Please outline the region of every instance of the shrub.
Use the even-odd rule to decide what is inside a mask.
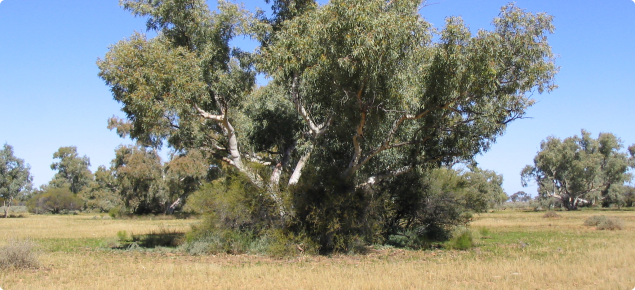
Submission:
[[[69,190],[68,188],[51,188],[44,192],[34,196],[27,202],[27,206],[31,212],[40,213],[51,213],[55,214],[79,210],[83,205],[83,201]]]
[[[602,215],[599,216],[595,215],[597,216],[592,216],[586,219],[584,223],[587,226],[597,226],[602,223],[606,221],[607,221],[608,218],[606,216]]]
[[[479,229],[479,233],[482,239],[483,238],[487,238],[491,236],[491,233],[489,229],[485,227],[483,227]]]
[[[562,216],[553,211],[549,211],[547,212],[543,215],[543,218],[559,218]]]
[[[446,246],[451,249],[466,250],[474,246],[474,240],[472,232],[467,228],[461,228],[456,230],[453,235],[451,239],[446,243]]]
[[[118,231],[117,234],[117,238],[120,243],[127,243],[131,241],[131,239],[127,232],[125,231]]]
[[[121,218],[130,214],[129,210],[122,206],[117,206],[110,209],[108,213],[109,216],[114,219],[119,218]]]
[[[204,185],[190,196],[184,210],[204,215],[204,221],[185,237],[184,249],[191,254],[218,253],[230,253],[234,254],[247,253],[267,253],[269,245],[276,238],[269,232],[275,228],[281,228],[281,222],[275,210],[275,204],[266,193],[253,185],[248,178],[237,172],[230,172],[226,175],[210,183]]]
[[[37,268],[39,265],[37,254],[34,248],[36,246],[31,241],[25,240],[10,240],[6,246],[0,248],[0,269],[18,269]]]
[[[603,216],[593,216],[585,220],[585,225],[590,226],[595,226],[597,230],[620,230],[624,228],[623,223],[620,219],[616,218],[606,218],[608,217],[601,215]]]
[[[620,220],[616,218],[608,218],[608,219],[604,221],[597,225],[596,229],[601,230],[622,230],[623,228],[623,222]]]

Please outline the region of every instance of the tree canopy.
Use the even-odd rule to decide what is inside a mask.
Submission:
[[[80,157],[75,146],[69,146],[65,147],[61,147],[53,154],[53,158],[59,160],[51,164],[51,169],[58,171],[50,183],[51,186],[59,188],[67,186],[73,194],[77,194],[78,193],[92,182],[93,178],[92,173],[88,167],[90,166],[90,159],[86,156]]]
[[[550,197],[559,200],[569,210],[577,209],[579,205],[601,202],[606,205],[618,199],[624,189],[625,182],[631,181],[632,176],[627,171],[635,165],[633,157],[635,153],[635,146],[628,147],[628,152],[623,151],[622,141],[611,133],[600,133],[597,139],[593,139],[588,131],[582,130],[581,135],[566,138],[562,140],[555,137],[549,137],[541,143],[541,148],[534,159],[534,166],[528,165],[521,172],[522,182],[525,187],[532,179],[537,183],[539,195],[544,198]]]
[[[523,117],[527,108],[534,103],[529,94],[554,89],[553,78],[558,69],[546,37],[554,29],[549,15],[529,13],[512,5],[503,6],[492,31],[481,30],[474,35],[459,17],[450,17],[439,32],[418,13],[421,1],[335,0],[320,6],[311,1],[273,1],[273,17],[254,15],[232,4],[220,2],[217,12],[212,12],[203,0],[169,0],[161,1],[123,0],[122,6],[136,15],[148,18],[147,28],[158,33],[153,39],[137,33],[111,47],[106,56],[98,61],[99,73],[123,107],[127,119],[111,119],[110,126],[123,136],[128,135],[145,146],[158,147],[165,142],[176,151],[197,149],[210,165],[240,173],[269,196],[283,220],[301,220],[303,225],[311,224],[307,219],[321,211],[334,213],[333,223],[346,218],[338,215],[337,207],[372,198],[371,193],[396,180],[398,176],[416,170],[426,170],[463,162],[470,163],[475,155],[485,151],[505,130],[508,123]],[[256,52],[245,52],[230,45],[232,38],[242,35],[252,36],[262,43]],[[255,72],[265,73],[272,80],[265,86],[255,87]],[[363,219],[369,211],[358,204],[349,218]],[[321,240],[326,244],[335,243],[332,235]],[[427,174],[415,174],[417,180]]]
[[[32,177],[30,173],[30,166],[24,162],[24,160],[14,156],[13,147],[7,144],[4,144],[3,148],[0,152],[0,197],[5,201],[5,219],[8,215],[8,211],[12,202],[15,198],[29,190],[32,185]]]

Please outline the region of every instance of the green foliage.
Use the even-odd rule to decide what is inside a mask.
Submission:
[[[482,227],[480,228],[479,229],[479,233],[482,239],[483,238],[487,238],[491,236],[491,231],[486,227]]]
[[[123,217],[131,214],[129,210],[126,208],[122,206],[117,206],[109,209],[108,213],[110,217],[114,219],[117,218],[121,218]]]
[[[320,252],[325,253],[333,251],[346,252],[354,251],[360,246],[373,241],[375,233],[380,226],[372,215],[372,200],[370,195],[366,195],[362,190],[357,190],[349,184],[343,183],[332,183],[332,179],[326,178],[322,181],[316,180],[310,186],[293,188],[294,205],[296,216],[291,222],[290,228],[296,231],[306,233],[316,244],[320,245]]]
[[[130,209],[133,213],[144,214],[155,212],[164,212],[169,201],[166,192],[162,186],[163,175],[160,157],[153,151],[136,146],[120,146],[116,151],[116,156],[112,163],[112,171],[116,181],[116,189],[122,200],[124,206]]]
[[[72,193],[77,194],[91,183],[93,179],[93,175],[88,168],[90,165],[90,159],[86,156],[80,157],[77,152],[77,147],[73,146],[69,146],[67,147],[60,147],[53,155],[53,159],[58,159],[60,160],[51,164],[51,169],[58,171],[50,182],[51,186],[60,188],[64,187],[68,187]]]
[[[12,145],[4,144],[3,148],[0,152],[0,197],[4,202],[4,218],[8,217],[10,208],[14,199],[27,195],[31,188],[32,177],[30,173],[30,166],[24,162],[24,160],[14,156]]]
[[[243,252],[251,241],[280,241],[267,231],[280,230],[293,241],[301,235],[324,251],[357,251],[369,243],[386,241],[405,232],[417,239],[447,239],[454,226],[470,221],[470,211],[481,212],[507,199],[500,186],[503,178],[493,172],[473,168],[460,174],[445,168],[460,161],[469,164],[476,154],[486,151],[511,121],[521,118],[533,103],[530,93],[553,90],[553,77],[558,70],[546,36],[553,31],[550,15],[528,13],[511,5],[503,7],[492,32],[481,30],[474,36],[460,18],[450,18],[439,33],[417,13],[421,1],[335,0],[319,7],[312,1],[273,1],[273,18],[255,17],[236,6],[221,1],[216,13],[211,13],[205,1],[160,1],[124,0],[120,4],[135,15],[148,18],[147,28],[158,33],[152,40],[139,33],[114,45],[98,63],[100,74],[125,112],[127,120],[111,119],[109,126],[123,136],[129,136],[144,146],[157,148],[165,142],[178,152],[198,151],[208,161],[200,167],[216,168],[225,175],[196,191],[203,175],[194,174],[175,163],[162,172],[145,149],[122,148],[112,168],[124,205],[138,212],[149,212],[168,207],[168,200],[189,196],[188,209],[207,214],[207,221],[194,235],[217,244],[211,248]],[[256,37],[263,45],[256,53],[246,53],[229,46],[232,38],[246,33]],[[273,80],[265,87],[254,89],[255,71],[267,74]],[[165,175],[164,183],[154,182]]]
[[[281,218],[275,215],[274,207],[271,200],[265,195],[261,189],[253,185],[247,177],[237,172],[230,172],[225,176],[204,185],[190,197],[190,201],[187,206],[187,209],[206,215],[205,227],[228,229],[265,229],[262,227],[269,227]]]
[[[31,269],[40,267],[37,254],[34,243],[28,240],[20,240],[10,239],[7,244],[7,245],[0,247],[0,269],[4,270],[17,269]]]
[[[111,170],[108,169],[104,166],[99,166],[94,175],[94,181],[85,189],[79,195],[84,201],[87,210],[97,210],[101,212],[108,212],[112,209],[121,205],[121,200],[116,191],[117,189],[117,181]]]
[[[54,213],[52,214],[67,213],[79,210],[83,207],[83,200],[81,199],[71,192],[69,188],[58,188],[52,187],[41,193],[34,195],[27,203],[29,211],[40,214],[43,213]]]
[[[623,204],[624,205],[628,207],[632,207],[635,202],[635,187],[631,186],[625,186],[624,189],[622,196],[622,200],[621,201]]]
[[[471,248],[475,245],[472,231],[467,228],[461,228],[454,231],[451,239],[445,244],[448,248],[452,249],[461,250],[466,250]]]
[[[623,147],[621,140],[610,133],[600,133],[597,139],[591,138],[589,132],[582,130],[580,138],[578,135],[561,140],[552,136],[541,142],[541,149],[535,157],[533,166],[527,165],[521,173],[522,181],[525,187],[532,178],[538,185],[538,193],[542,199],[555,199],[568,210],[575,210],[580,205],[600,203],[604,206],[614,203],[619,203],[625,190],[624,183],[630,181],[632,177],[627,171],[634,166],[632,152],[629,159],[628,153],[621,151]]]
[[[413,172],[398,177],[387,185],[383,199],[383,229],[384,235],[404,234],[408,232],[412,232],[431,241],[442,241],[448,239],[452,230],[457,226],[467,224],[472,218],[471,212],[481,212],[487,210],[489,204],[493,198],[501,197],[500,177],[492,172],[488,172],[476,169],[469,172],[462,172],[445,168]],[[498,178],[489,179],[493,176],[498,176]]]
[[[177,155],[173,155],[170,160],[163,165],[165,190],[167,190],[168,199],[175,202],[168,207],[167,212],[172,213],[175,209],[180,208],[185,204],[187,198],[190,194],[198,189],[203,181],[207,180],[209,168],[207,161],[202,152],[195,150],[191,150],[185,153]]]
[[[229,171],[226,175],[210,183],[204,185],[190,196],[185,209],[204,214],[204,222],[196,227],[186,238],[185,250],[192,254],[215,253],[248,253],[267,254],[277,256],[283,256],[291,254],[317,253],[319,248],[310,235],[304,234],[300,231],[285,229],[282,218],[277,212],[275,202],[259,188],[253,185],[248,178],[239,172]]]
[[[527,202],[531,201],[531,197],[530,194],[523,191],[519,191],[509,196],[509,200],[512,202]]]
[[[128,233],[125,231],[118,231],[117,234],[117,238],[120,243],[127,243],[131,241],[132,240]]]
[[[186,210],[197,212],[204,215],[204,222],[195,228],[188,238],[189,250],[195,252],[203,251],[212,252],[221,252],[242,253],[248,251],[250,245],[261,238],[267,240],[264,236],[267,231],[280,223],[280,216],[276,215],[273,201],[259,188],[253,185],[247,177],[238,172],[230,172],[224,176],[204,185],[190,196],[190,200],[186,206]]]
[[[119,146],[115,151],[115,157],[112,161],[109,169],[103,166],[99,167],[95,174],[95,179],[88,188],[81,192],[81,196],[86,202],[86,207],[104,212],[110,212],[114,216],[120,217],[131,213],[136,214],[146,214],[173,213],[175,209],[180,209],[185,202],[189,194],[197,189],[203,181],[208,178],[208,169],[207,160],[202,153],[196,150],[178,153],[173,153],[169,161],[164,163],[155,151],[141,146],[127,146]]]

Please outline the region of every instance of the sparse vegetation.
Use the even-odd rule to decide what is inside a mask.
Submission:
[[[603,215],[621,219],[625,230],[635,227],[635,211],[583,211],[567,212],[566,219],[544,219],[541,212],[507,211],[474,215],[471,225],[473,242],[477,245],[467,250],[437,249],[407,250],[386,246],[370,246],[365,254],[334,254],[327,256],[316,255],[310,244],[302,244],[303,237],[291,237],[284,243],[278,243],[285,254],[273,259],[271,255],[251,254],[232,255],[219,252],[210,255],[205,244],[200,244],[198,255],[194,255],[196,245],[169,247],[112,249],[109,245],[117,239],[117,232],[125,230],[127,237],[161,232],[161,228],[182,232],[188,231],[190,224],[200,224],[201,220],[139,218],[135,219],[104,219],[91,215],[32,215],[27,218],[1,220],[0,231],[9,232],[19,240],[29,236],[42,250],[39,260],[43,267],[34,271],[21,271],[18,276],[12,271],[0,271],[0,280],[2,289],[67,289],[168,288],[191,289],[227,288],[250,289],[310,288],[317,289],[378,289],[567,289],[574,287],[585,289],[629,289],[635,282],[632,272],[635,251],[632,247],[635,231],[630,230],[601,232],[583,225],[586,219],[595,215]],[[0,246],[8,243],[7,236],[0,236]]]
[[[587,226],[595,226],[597,230],[620,230],[624,228],[624,225],[621,219],[607,217],[603,215],[597,215],[589,218],[585,220],[584,224]]]
[[[10,239],[6,245],[0,247],[0,269],[4,270],[13,269],[21,269],[38,268],[39,264],[35,245],[32,241],[24,239]]]
[[[543,216],[543,218],[561,218],[562,216],[557,213],[553,211],[550,211],[546,212]]]

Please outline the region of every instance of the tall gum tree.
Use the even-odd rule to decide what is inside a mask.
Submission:
[[[4,217],[7,218],[12,203],[15,198],[29,190],[32,185],[32,177],[30,173],[30,166],[24,162],[24,160],[14,156],[13,147],[5,143],[3,147],[0,151],[0,196],[4,201]]]
[[[581,135],[566,138],[562,140],[555,137],[549,137],[541,143],[539,151],[534,159],[534,165],[528,165],[521,171],[521,178],[523,186],[527,186],[530,181],[535,181],[538,186],[538,194],[544,198],[554,198],[560,200],[565,208],[569,210],[575,210],[581,205],[598,202],[606,204],[625,189],[624,184],[633,178],[627,171],[635,165],[635,145],[628,148],[628,153],[622,151],[622,141],[611,133],[600,133],[597,139],[593,139],[588,131],[582,130]]]
[[[505,129],[508,123],[522,117],[533,102],[526,94],[535,91],[542,92],[554,89],[553,78],[558,69],[546,36],[553,31],[551,17],[545,14],[532,14],[510,5],[503,7],[499,17],[494,19],[494,31],[480,30],[474,37],[459,17],[450,17],[435,43],[435,31],[417,12],[421,1],[396,1],[336,0],[284,23],[281,29],[262,53],[262,69],[268,72],[276,83],[287,88],[287,99],[292,102],[302,119],[311,142],[300,159],[289,183],[297,182],[302,165],[312,162],[330,171],[339,171],[341,180],[353,181],[357,186],[372,185],[386,178],[405,173],[417,166],[469,160],[477,153],[485,151]],[[318,161],[309,160],[316,148],[319,153]]]
[[[147,27],[159,34],[151,40],[139,32],[113,46],[104,58],[99,60],[100,75],[111,88],[114,98],[122,104],[127,120],[111,120],[111,126],[148,146],[159,146],[165,141],[176,150],[197,148],[212,159],[230,166],[247,175],[254,184],[266,191],[278,203],[281,215],[286,215],[278,185],[294,185],[302,182],[306,166],[310,166],[312,176],[328,173],[357,187],[371,186],[387,178],[407,172],[416,166],[435,165],[469,159],[486,149],[505,129],[507,123],[522,117],[533,102],[526,93],[554,89],[553,78],[557,71],[546,35],[554,30],[549,15],[527,13],[513,6],[504,6],[493,31],[480,31],[473,36],[459,18],[449,18],[437,41],[433,41],[436,32],[418,13],[421,1],[336,0],[319,7],[311,1],[272,1],[279,14],[263,22],[234,5],[219,2],[218,12],[211,12],[203,0],[122,0],[122,6],[137,16],[148,17]],[[245,53],[230,46],[230,39],[245,33],[257,37],[264,45],[255,53]],[[273,79],[267,86],[254,90],[255,70],[266,73]],[[265,171],[254,169],[265,166]]]
[[[58,188],[68,186],[72,193],[77,194],[85,188],[88,187],[93,180],[93,175],[89,168],[90,164],[90,159],[86,156],[80,157],[75,146],[68,146],[64,147],[60,147],[53,155],[53,158],[59,160],[52,163],[50,167],[57,172],[49,184]]]

